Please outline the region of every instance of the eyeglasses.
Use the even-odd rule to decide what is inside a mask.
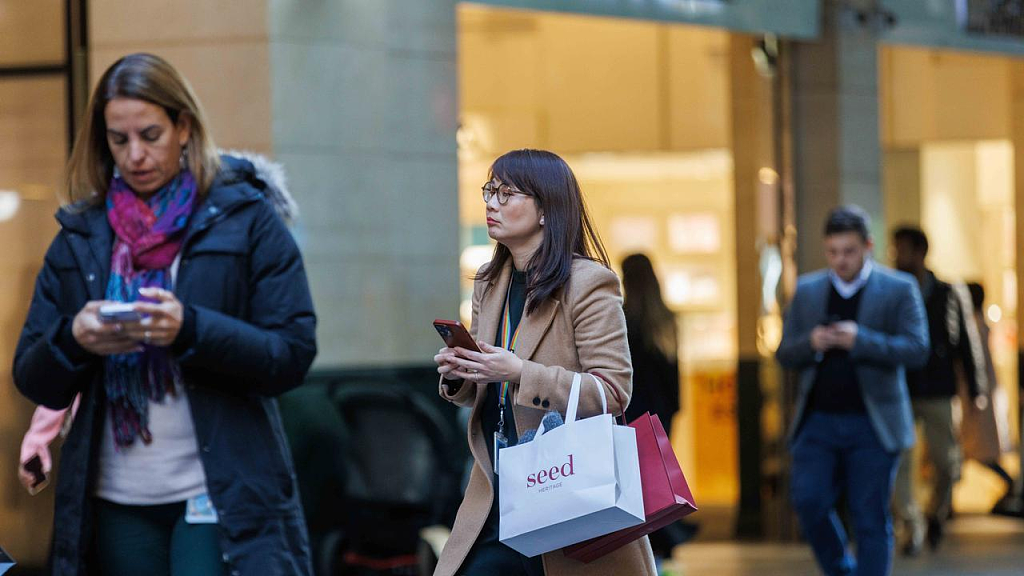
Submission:
[[[482,196],[485,203],[489,202],[492,197],[497,195],[499,205],[506,205],[513,194],[529,195],[505,183],[494,186],[493,181],[485,183],[482,187]]]

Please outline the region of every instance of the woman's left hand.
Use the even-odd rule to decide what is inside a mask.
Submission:
[[[155,302],[138,301],[133,303],[134,308],[145,316],[140,322],[124,324],[126,334],[140,342],[155,346],[166,347],[172,344],[180,331],[183,320],[183,305],[172,292],[161,288],[148,287],[139,289],[140,295],[157,301]]]
[[[459,367],[451,373],[466,380],[476,382],[519,382],[522,374],[523,361],[511,351],[482,342],[478,341],[481,352],[476,352],[459,347],[455,349],[457,355],[452,357],[452,362]]]

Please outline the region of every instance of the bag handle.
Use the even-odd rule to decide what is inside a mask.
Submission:
[[[581,382],[581,374],[575,373],[573,379],[567,405],[565,421],[565,425],[571,424],[575,421],[578,410]],[[535,437],[540,437],[547,431],[542,420],[537,430]]]
[[[576,421],[577,417],[581,384],[581,375],[578,373],[574,373],[566,410],[565,423],[570,424]]]
[[[571,424],[577,420],[582,380],[581,373],[574,373],[573,379],[567,404],[565,420],[565,424]],[[602,408],[602,414],[608,413],[608,405],[606,393],[600,379],[592,373],[587,373],[591,377],[597,387],[600,396]],[[537,430],[536,436],[541,436],[547,431],[542,420]]]
[[[621,409],[619,416],[622,425],[627,425],[625,413],[626,409],[626,405],[623,404],[619,392],[616,387],[611,385],[604,377],[596,373],[590,373],[596,380],[599,379],[607,383],[613,394]],[[602,386],[599,383],[599,388],[601,388],[602,396],[604,391]]]
[[[604,388],[601,381],[597,376],[592,373],[588,373],[594,381],[594,382],[597,387],[601,400],[602,410],[602,414],[608,413],[608,403],[606,394]]]
[[[565,422],[570,423],[577,421],[579,400],[581,390],[582,376],[580,373],[574,373],[573,381],[567,406]],[[602,410],[602,414],[608,413],[608,406],[606,394],[603,387],[597,377],[588,373],[594,381],[601,399]]]

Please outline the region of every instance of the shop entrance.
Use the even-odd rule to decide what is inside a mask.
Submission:
[[[1015,200],[1015,148],[1024,145],[1013,132],[1014,103],[1012,89],[1017,58],[933,49],[892,46],[880,49],[881,130],[883,147],[885,208],[888,222],[894,226],[906,223],[919,225],[930,238],[928,265],[940,278],[950,282],[979,282],[985,289],[983,314],[991,330],[989,342],[998,385],[992,399],[1008,441],[1015,447],[1019,438],[1018,337],[1017,204]],[[954,508],[959,512],[987,512],[1006,489],[1000,478],[976,461],[968,460],[954,494]],[[1020,463],[1016,452],[1010,450],[1000,458],[1002,466],[1016,477]]]

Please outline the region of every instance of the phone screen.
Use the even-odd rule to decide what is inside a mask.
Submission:
[[[134,322],[142,319],[142,314],[135,310],[131,304],[110,304],[101,306],[99,312],[99,317],[101,321],[105,323],[122,322]]]

